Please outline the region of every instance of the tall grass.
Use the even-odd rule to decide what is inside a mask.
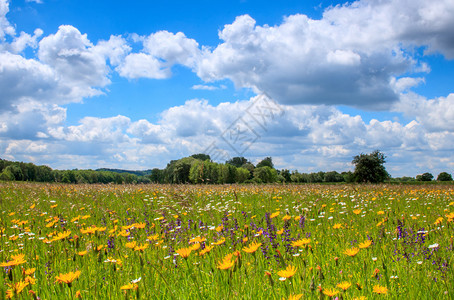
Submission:
[[[453,246],[454,191],[452,186],[401,186],[387,185],[353,186],[349,185],[255,186],[79,185],[8,183],[0,185],[0,260],[2,264],[0,298],[11,296],[15,299],[192,299],[286,299],[292,296],[308,299],[331,298],[400,298],[452,299],[454,294]],[[191,248],[190,254],[185,258],[178,254],[179,250]],[[261,243],[255,252],[247,251],[247,247]],[[24,254],[25,262],[17,260],[17,254]],[[290,266],[297,272],[282,272]],[[79,270],[80,276],[68,276]]]

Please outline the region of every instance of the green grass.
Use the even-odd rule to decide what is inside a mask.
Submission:
[[[24,254],[26,262],[12,267],[1,267],[0,299],[5,297],[14,284],[25,281],[24,270],[34,268],[35,284],[29,284],[14,297],[26,300],[35,295],[41,299],[74,299],[79,292],[82,299],[287,299],[291,295],[302,295],[302,299],[319,299],[330,290],[338,291],[337,297],[352,299],[359,297],[401,299],[405,298],[452,299],[454,294],[453,253],[453,226],[454,190],[452,185],[409,186],[381,185],[268,185],[252,186],[230,185],[221,186],[161,185],[71,185],[16,183],[0,183],[0,263],[7,264],[15,254]],[[186,259],[176,255],[176,250],[193,246],[188,240],[198,236],[205,240]],[[81,274],[70,284],[57,282],[56,276],[79,270]],[[372,244],[351,257],[343,253],[354,246],[371,239]],[[277,273],[290,265],[298,269],[291,278],[282,281]],[[218,269],[220,261],[227,255],[232,253],[233,266],[226,270]],[[254,242],[263,243],[255,253],[247,253],[242,249]],[[135,241],[149,246],[142,251],[128,248],[126,244]],[[309,245],[293,248],[291,242],[305,238],[311,239]],[[70,231],[69,237],[59,240],[52,240],[63,231]],[[387,289],[387,294],[377,294],[373,289],[378,285]],[[336,286],[345,281],[352,285],[344,291]],[[200,251],[211,244],[214,249],[201,256]],[[133,280],[137,281],[130,290],[121,290]],[[98,227],[92,235],[83,231],[93,226]],[[224,239],[224,244],[212,244]]]

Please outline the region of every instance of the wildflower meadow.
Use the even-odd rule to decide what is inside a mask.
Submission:
[[[0,183],[0,260],[1,272],[0,299],[275,299],[454,299],[453,247],[454,185],[152,185],[81,185],[18,183]]]

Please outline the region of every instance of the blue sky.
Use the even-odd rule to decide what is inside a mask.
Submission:
[[[399,0],[342,2],[338,1],[163,1],[59,1],[55,0],[15,1],[0,0],[0,158],[45,164],[58,169],[108,167],[130,169],[163,168],[169,160],[205,151],[215,144],[218,159],[242,155],[254,162],[271,155],[276,166],[304,172],[352,170],[351,160],[354,155],[380,149],[387,157],[387,170],[394,176],[414,176],[428,171],[436,175],[443,171],[454,173],[454,99],[452,79],[454,75],[454,3],[450,1]],[[238,118],[249,121],[246,125],[256,136],[253,142],[236,149],[226,137],[229,129],[239,128]],[[262,126],[247,118],[253,106],[258,107],[265,98],[280,110]]]

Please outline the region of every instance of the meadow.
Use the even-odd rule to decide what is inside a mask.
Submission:
[[[1,272],[0,298],[27,299],[314,299],[454,299],[453,247],[454,185],[422,185],[418,186],[380,185],[80,185],[13,183],[0,183],[0,260]]]

